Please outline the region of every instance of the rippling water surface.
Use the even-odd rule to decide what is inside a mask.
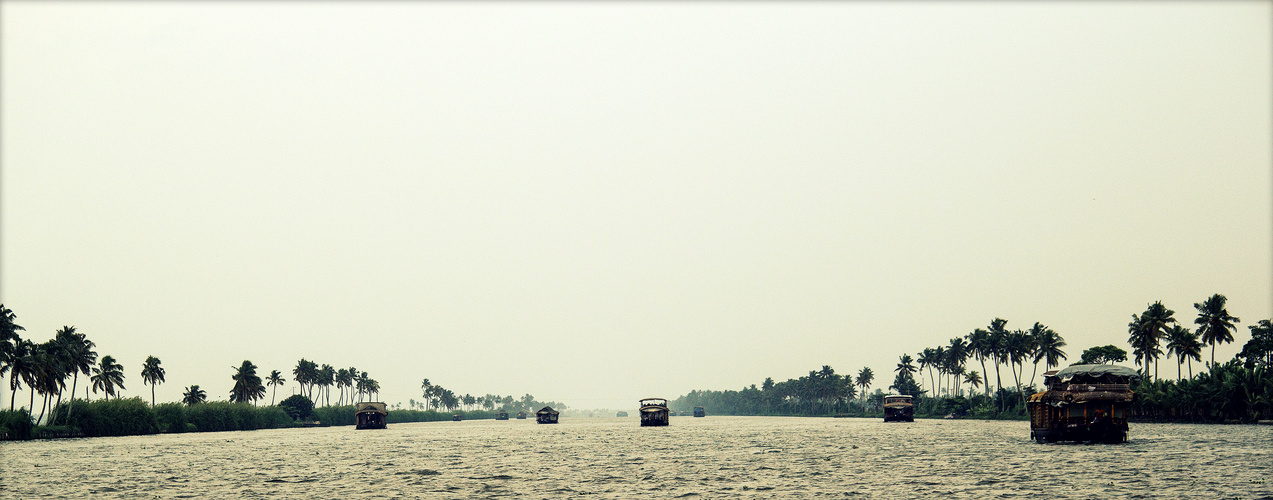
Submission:
[[[1119,445],[1037,444],[1029,439],[1028,423],[930,420],[885,424],[876,419],[711,417],[677,417],[665,428],[640,428],[636,418],[563,419],[559,425],[536,425],[533,420],[444,422],[396,424],[379,431],[357,431],[350,427],[318,428],[0,443],[0,492],[6,498],[283,498],[550,498],[586,496],[592,498],[829,498],[1273,498],[1273,427],[1133,424],[1129,443]]]

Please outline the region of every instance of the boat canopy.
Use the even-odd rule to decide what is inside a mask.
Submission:
[[[1139,372],[1127,367],[1108,364],[1079,364],[1072,365],[1057,372],[1054,377],[1058,383],[1102,383],[1106,384],[1133,383],[1141,378]]]

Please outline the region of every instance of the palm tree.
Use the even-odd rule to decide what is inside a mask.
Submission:
[[[116,388],[125,389],[123,384],[124,376],[124,371],[122,365],[116,362],[112,356],[107,355],[101,357],[100,361],[98,366],[93,368],[93,374],[90,379],[95,393],[100,389],[108,398],[112,396],[119,397]]]
[[[962,396],[962,377],[965,373],[965,369],[963,365],[953,365],[950,369],[952,377],[952,382],[955,388],[955,396]]]
[[[35,349],[35,344],[26,339],[15,338],[8,364],[10,371],[11,405],[11,411],[13,410],[18,388],[25,382],[30,388],[33,382],[33,375],[35,368],[35,361],[32,357],[32,353]]]
[[[426,408],[431,408],[432,392],[433,385],[428,378],[424,378],[421,385],[423,396],[425,400]]]
[[[929,389],[932,394],[936,395],[936,389],[935,380],[933,376],[933,367],[937,361],[937,357],[933,348],[924,348],[917,356],[916,361],[918,364],[921,371],[927,367],[930,374],[930,385]]]
[[[1008,332],[1005,328],[1007,321],[1000,318],[995,318],[988,327],[989,339],[988,337],[989,351],[993,359],[996,370],[996,391],[1001,390],[1002,388],[999,365],[1007,358],[1006,351]]]
[[[34,360],[33,383],[29,384],[32,389],[32,407],[35,392],[39,392],[42,397],[42,403],[40,415],[36,420],[37,423],[41,422],[52,401],[52,396],[60,393],[65,388],[64,384],[68,370],[64,367],[68,364],[66,355],[62,345],[58,343],[56,339],[51,339],[43,343],[38,344],[32,354]]]
[[[363,371],[356,377],[356,385],[359,398],[358,399],[359,402],[363,401],[362,396],[365,392],[370,398],[370,386],[369,384],[370,380],[367,372]]]
[[[282,376],[280,371],[276,370],[273,370],[266,380],[267,385],[269,385],[273,388],[271,396],[271,406],[273,406],[275,402],[275,397],[278,386],[283,384],[287,381]]]
[[[300,385],[301,393],[306,395],[309,399],[313,400],[313,387],[317,381],[318,371],[318,364],[303,358],[298,361],[297,366],[293,369],[294,380]]]
[[[1058,366],[1061,360],[1067,359],[1067,355],[1061,348],[1067,345],[1063,338],[1053,330],[1037,322],[1030,332],[1034,337],[1035,350],[1034,363],[1037,371],[1037,365],[1040,360],[1045,361],[1045,369],[1050,371],[1053,366]],[[1032,374],[1031,385],[1035,377]]]
[[[1004,353],[1005,359],[1012,370],[1018,396],[1024,397],[1020,380],[1023,370],[1023,362],[1031,351],[1032,353],[1031,342],[1027,332],[1020,330],[1014,330],[1005,336]],[[1016,369],[1020,366],[1020,370]]]
[[[183,394],[183,398],[182,402],[188,406],[192,406],[206,401],[206,392],[200,389],[199,385],[190,385]]]
[[[956,392],[959,392],[959,380],[958,375],[962,373],[964,365],[968,355],[968,343],[961,337],[951,338],[946,351],[946,359],[943,360],[946,367],[947,372],[954,375],[954,382],[956,386]]]
[[[263,397],[266,390],[260,378],[256,373],[257,366],[248,360],[244,360],[240,367],[236,368],[236,372],[232,377],[235,383],[231,391],[230,402],[253,402]]]
[[[160,365],[160,360],[153,356],[148,356],[144,363],[141,373],[144,382],[152,386],[152,408],[155,404],[155,400],[154,391],[157,384],[165,381],[165,370]]]
[[[905,372],[913,375],[917,370],[913,363],[913,360],[909,354],[904,354],[899,357],[899,363],[896,365],[895,372]]]
[[[970,397],[975,397],[975,389],[981,386],[983,381],[979,372],[974,370],[966,373],[964,376],[964,382],[969,384],[972,389],[970,391]]]
[[[316,383],[322,388],[326,406],[330,406],[330,389],[334,384],[336,371],[331,365],[323,364],[316,374]]]
[[[865,397],[870,386],[873,381],[873,372],[869,367],[865,367],[859,371],[857,378],[857,385],[862,387],[861,393],[863,400],[863,406],[866,402]],[[770,379],[766,380],[770,382]]]
[[[336,371],[335,382],[338,388],[339,392],[338,404],[344,404],[344,400],[346,389],[352,388],[353,380],[353,369],[347,369],[343,368]],[[352,392],[350,395],[350,400],[352,403]]]
[[[1178,361],[1178,379],[1181,379],[1181,365],[1188,362],[1189,366],[1190,378],[1193,379],[1191,363],[1194,359],[1200,361],[1200,351],[1203,344],[1199,339],[1197,334],[1190,332],[1187,328],[1178,324],[1173,326],[1167,333],[1166,351],[1168,356],[1175,355]]]
[[[1166,308],[1160,300],[1148,306],[1146,310],[1138,317],[1133,313],[1133,320],[1129,325],[1129,342],[1133,347],[1139,359],[1144,359],[1145,373],[1148,377],[1149,363],[1151,359],[1155,360],[1163,353],[1159,347],[1161,339],[1165,336],[1168,325],[1178,322],[1173,317],[1174,311]]]
[[[0,303],[0,377],[10,370],[14,368],[13,363],[16,356],[16,351],[21,340],[17,333],[26,329],[14,323],[16,316],[14,312]],[[11,393],[11,411],[13,405],[14,393]],[[10,383],[12,388],[17,379],[13,378]]]
[[[933,397],[940,397],[941,389],[945,383],[948,353],[945,346],[940,345],[933,348],[932,361],[932,366],[935,368],[937,376],[935,383]]]
[[[967,336],[969,348],[972,355],[977,358],[981,365],[982,369],[982,373],[988,373],[985,368],[984,362],[987,358],[992,356],[992,347],[990,333],[982,329],[978,328],[971,332]],[[989,398],[989,385],[985,385],[985,395]]]
[[[1220,294],[1215,294],[1202,303],[1195,303],[1194,307],[1199,311],[1194,323],[1198,325],[1197,332],[1203,342],[1211,345],[1211,366],[1215,366],[1214,353],[1215,345],[1219,343],[1229,343],[1233,341],[1232,331],[1236,331],[1235,323],[1240,323],[1240,318],[1229,315],[1225,307],[1227,300],[1225,296]]]
[[[92,367],[97,361],[97,354],[93,349],[96,344],[86,338],[86,334],[75,331],[75,326],[63,328],[70,331],[66,339],[68,352],[70,356],[68,369],[70,369],[74,377],[72,387],[70,404],[73,408],[78,380],[78,376],[81,372],[87,376],[91,374]],[[86,401],[88,398],[88,387],[86,387]],[[68,415],[72,409],[68,407]]]

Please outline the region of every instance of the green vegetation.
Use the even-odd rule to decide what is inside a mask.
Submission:
[[[1273,371],[1267,362],[1248,367],[1235,358],[1227,363],[1217,366],[1190,379],[1176,380],[1142,380],[1134,389],[1136,396],[1131,409],[1134,416],[1144,420],[1205,423],[1238,422],[1250,423],[1259,420],[1273,418]]]
[[[294,420],[305,420],[309,418],[313,412],[314,408],[314,404],[309,399],[302,395],[297,394],[289,397],[282,401],[278,406],[284,409],[287,414]]]
[[[0,410],[0,440],[23,440],[32,438],[33,425],[30,414],[24,409],[15,411]]]
[[[38,344],[20,337],[15,314],[0,303],[0,381],[7,379],[10,396],[9,411],[0,411],[0,439],[72,436],[109,436],[171,432],[246,430],[305,425],[354,425],[355,402],[376,397],[381,386],[365,372],[301,359],[291,373],[301,390],[278,405],[256,406],[270,386],[275,390],[287,380],[275,369],[263,380],[249,359],[233,370],[229,402],[207,402],[207,393],[196,384],[186,388],[181,403],[156,403],[154,387],[166,380],[158,357],[148,356],[140,373],[144,383],[151,386],[152,400],[148,406],[138,397],[123,399],[124,367],[110,355],[97,356],[96,345],[73,326],[64,326],[48,341]],[[1188,422],[1248,422],[1273,417],[1273,324],[1266,319],[1248,327],[1252,337],[1234,359],[1224,364],[1214,363],[1214,345],[1233,342],[1239,319],[1227,313],[1225,296],[1216,294],[1195,305],[1197,332],[1190,332],[1160,300],[1150,304],[1127,325],[1132,358],[1145,375],[1137,387],[1132,412],[1136,418]],[[1007,330],[1008,321],[997,317],[989,325],[912,356],[900,355],[888,390],[916,397],[916,417],[936,417],[952,414],[982,418],[1024,418],[1026,398],[1035,392],[1040,363],[1047,372],[1068,358],[1061,335],[1037,321],[1028,329]],[[879,416],[884,391],[871,389],[876,374],[864,367],[853,377],[825,365],[805,376],[776,383],[771,377],[738,391],[693,391],[671,402],[672,410],[689,412],[696,405],[720,415],[822,415]],[[450,420],[455,413],[466,419],[492,418],[496,412],[531,412],[545,405],[566,411],[564,403],[538,401],[532,396],[460,395],[424,379],[421,385],[423,399],[389,411],[389,423]],[[1112,344],[1084,349],[1080,363],[1114,363],[1128,360],[1128,351]],[[1164,357],[1177,359],[1177,380],[1158,379],[1158,361]],[[1196,375],[1191,362],[1200,361],[1202,346],[1210,344],[1212,360]],[[74,398],[80,373],[89,377],[82,400]],[[25,386],[30,392],[25,408],[15,409],[18,391]],[[337,388],[336,406],[331,404],[331,387]],[[103,393],[105,398],[91,402],[91,393]],[[39,412],[34,411],[36,396],[40,396]]]
[[[1248,422],[1273,418],[1273,320],[1262,320],[1249,327],[1251,338],[1235,358],[1224,364],[1208,363],[1208,371],[1194,375],[1192,361],[1200,361],[1203,344],[1215,345],[1232,342],[1238,319],[1227,313],[1225,296],[1218,294],[1196,304],[1198,332],[1190,332],[1161,301],[1151,303],[1143,313],[1133,315],[1127,329],[1135,363],[1145,376],[1134,390],[1138,395],[1131,412],[1135,418],[1187,422]],[[1026,419],[1026,399],[1040,389],[1035,385],[1041,363],[1047,372],[1068,358],[1063,337],[1038,321],[1028,330],[1007,330],[1007,320],[995,318],[989,325],[935,347],[923,349],[915,359],[906,353],[899,357],[890,390],[916,397],[916,417],[938,417],[950,414],[987,419]],[[819,371],[812,371],[806,376],[776,384],[768,377],[759,389],[754,384],[739,391],[693,391],[671,402],[674,411],[686,411],[701,405],[714,415],[737,415],[878,416],[883,391],[867,394],[873,375],[868,367],[859,372],[856,384],[849,375],[837,375],[828,365]],[[1084,349],[1080,363],[1114,363],[1128,360],[1128,351],[1112,344]],[[1162,380],[1157,377],[1157,362],[1164,356],[1177,358],[1177,380]],[[969,361],[975,359],[981,371],[969,370]],[[994,370],[994,378],[990,379],[987,362]],[[1004,372],[1012,378],[1004,385]],[[1024,377],[1030,362],[1030,377]],[[1188,379],[1182,370],[1187,363]]]
[[[104,399],[78,404],[68,410],[66,421],[68,426],[76,428],[85,436],[116,436],[146,434],[153,434],[159,432],[159,423],[154,409],[138,397],[123,399]]]
[[[1081,357],[1080,364],[1100,364],[1121,362],[1127,360],[1127,351],[1112,345],[1096,346],[1084,350]]]

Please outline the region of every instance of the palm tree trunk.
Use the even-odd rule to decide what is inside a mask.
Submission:
[[[1191,359],[1188,359],[1186,360],[1189,366],[1189,371],[1191,375],[1190,378],[1192,381],[1193,377],[1192,372]]]
[[[1017,378],[1016,371],[1016,363],[1010,360],[1009,361],[1009,365],[1012,370],[1014,378],[1014,380],[1020,380]],[[1019,382],[1017,382],[1018,394],[1020,393],[1020,387]]]
[[[983,369],[982,372],[983,377],[989,373],[985,370],[984,361],[984,357],[978,357],[978,358],[981,365]],[[984,386],[987,398],[989,398],[989,385],[987,382]]]
[[[996,393],[1002,389],[999,364],[1000,366],[1000,361],[998,357],[994,357],[994,365],[996,368]]]
[[[58,394],[56,404],[53,405],[52,409],[52,413],[49,420],[51,424],[56,424],[58,413],[58,409],[60,406],[62,398],[63,390],[62,388],[58,388]]]
[[[45,394],[43,398],[40,416],[37,418],[36,423],[37,425],[41,422],[44,417],[48,404],[50,398],[48,394]]]
[[[77,370],[74,375],[72,390],[70,399],[68,403],[67,415],[66,416],[69,422],[69,417],[72,411],[75,397],[75,391],[77,386],[78,376],[79,371]]]
[[[152,409],[155,405],[155,386],[156,384],[152,382],[150,385],[152,386]]]

